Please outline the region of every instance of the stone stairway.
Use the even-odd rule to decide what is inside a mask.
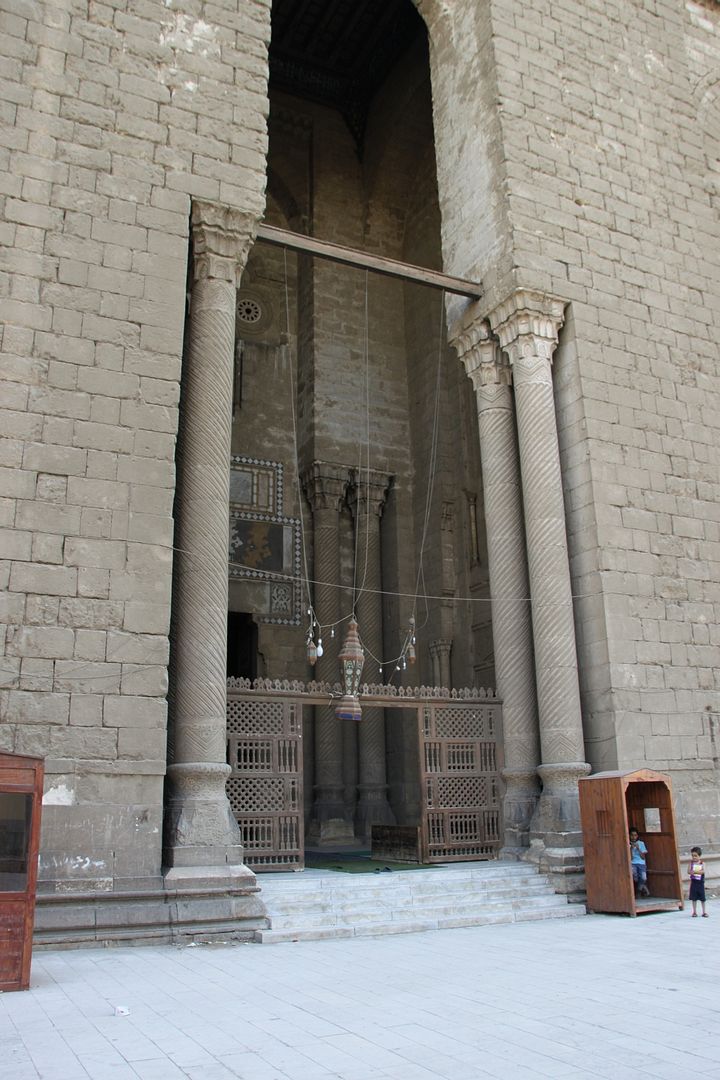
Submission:
[[[554,892],[547,878],[527,863],[512,861],[449,864],[416,870],[353,874],[310,869],[300,872],[257,875],[270,920],[270,928],[255,931],[255,941],[265,943],[393,934],[448,928],[578,916],[585,914],[583,905],[569,904],[566,898]]]

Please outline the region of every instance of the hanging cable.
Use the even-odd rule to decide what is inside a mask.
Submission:
[[[353,565],[353,609],[355,610],[359,597],[364,590],[368,571],[370,497],[370,373],[369,340],[369,279],[367,269],[364,277],[363,342],[363,359],[365,407],[364,411],[365,429],[358,441],[357,500]],[[362,570],[362,581],[358,587],[357,574],[359,543],[360,535],[364,538],[364,554]],[[365,499],[362,498],[363,482],[365,486]],[[363,449],[365,453],[365,465],[363,468]],[[362,520],[364,514],[364,534]]]
[[[322,645],[319,652],[314,640],[314,631],[317,621],[311,595],[308,565],[302,490],[300,480],[294,373],[294,353],[290,346],[290,313],[287,258],[287,249],[283,247],[284,271],[285,324],[285,345],[289,379],[295,471],[297,482],[303,576],[301,587],[301,604],[303,584],[307,598],[309,625],[307,633],[307,658],[312,667],[322,653]]]
[[[424,554],[432,512],[432,503],[436,473],[439,438],[440,396],[443,350],[444,310],[445,292],[441,295],[438,337],[438,352],[436,373],[432,433],[431,437],[425,509],[415,588],[415,599],[412,612],[412,644],[414,649],[417,612],[417,599],[422,595],[425,600],[425,608],[424,619],[418,628],[422,629],[429,621],[429,611],[428,598],[425,587],[424,564]],[[422,594],[420,590],[421,581],[423,586]]]

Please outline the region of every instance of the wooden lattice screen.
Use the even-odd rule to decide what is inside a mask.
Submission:
[[[496,746],[500,713],[500,703],[477,704],[455,703],[447,705],[431,702],[423,706],[420,717],[422,808],[422,829],[425,847],[424,860],[428,863],[495,858],[502,843],[498,764]]]
[[[228,696],[227,708],[228,762],[232,770],[226,785],[231,807],[240,829],[245,852],[245,861],[250,868],[264,871],[302,869],[304,865],[304,839],[302,785],[302,705],[297,699],[251,700]]]
[[[361,704],[389,710],[415,708],[418,720],[421,803],[422,860],[427,863],[495,858],[502,844],[502,820],[499,784],[501,729],[501,704],[492,691],[372,686],[362,686]],[[227,706],[228,760],[232,771],[227,783],[228,798],[241,831],[247,865],[258,871],[300,869],[304,867],[302,728],[302,706],[327,705],[328,699],[341,693],[338,685],[268,680],[229,679]]]

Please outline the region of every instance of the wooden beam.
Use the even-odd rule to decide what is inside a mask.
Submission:
[[[483,285],[424,268],[299,234],[272,226],[260,224],[256,239],[275,245],[333,261],[414,282],[450,293],[466,296],[475,300],[483,296]]]

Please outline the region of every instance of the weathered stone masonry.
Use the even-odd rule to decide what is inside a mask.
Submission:
[[[2,565],[4,642],[0,740],[4,749],[45,756],[47,777],[40,876],[42,892],[101,894],[117,886],[151,893],[161,883],[168,643],[171,594],[175,442],[180,381],[191,199],[205,199],[259,220],[264,201],[266,43],[269,35],[269,3],[208,5],[14,3],[3,9],[2,27],[8,60],[3,97],[2,193],[3,353]],[[41,906],[37,919],[41,928],[76,916]],[[145,911],[137,920],[167,921],[167,913]]]
[[[440,596],[419,651],[418,668],[449,682],[489,663],[506,700],[506,841],[514,847],[533,841],[562,869],[577,857],[577,830],[558,828],[583,768],[652,768],[672,773],[681,841],[717,851],[719,835],[720,537],[718,341],[720,337],[720,14],[711,0],[645,3],[520,0],[416,0],[428,34],[430,87],[422,49],[402,57],[370,111],[362,161],[340,112],[276,94],[268,220],[427,265],[484,283],[482,302],[446,298],[448,328],[475,391],[479,449],[457,435],[466,421],[460,362],[446,350],[442,394],[443,486],[432,504],[430,591]],[[187,928],[250,927],[263,914],[241,860],[222,791],[223,621],[228,589],[221,550],[228,498],[218,470],[229,452],[229,428],[217,440],[212,410],[228,411],[234,279],[266,206],[270,0],[178,1],[0,0],[4,65],[0,140],[0,429],[0,747],[47,760],[38,928],[48,941],[114,920],[133,937],[162,933],[178,918]],[[393,285],[372,283],[374,471],[396,481],[373,525],[373,581],[412,592],[427,488],[437,339],[426,304]],[[291,307],[297,318],[302,462],[355,463],[356,431],[345,422],[362,400],[364,283],[317,263],[291,269]],[[347,742],[318,720],[318,819],[335,822]],[[311,482],[318,566],[348,568],[352,521],[325,506]],[[401,759],[404,741],[377,717],[362,739],[363,782],[385,812],[382,741]],[[373,640],[394,644],[408,616],[402,601],[387,599],[366,615]],[[303,663],[293,628],[262,627],[261,646],[272,663]],[[493,609],[492,642],[481,618],[454,603],[465,592],[477,598],[489,578]],[[253,253],[248,264],[284,307],[278,265]],[[163,812],[168,764],[186,784],[169,817]],[[220,220],[233,251],[203,247],[209,222]],[[262,424],[242,425],[242,409],[231,434],[237,453]],[[174,475],[179,406],[186,411],[181,477]],[[170,616],[173,603],[171,725],[167,716]],[[337,547],[325,551],[320,534],[337,526]],[[200,882],[203,893],[184,908],[181,898]],[[487,537],[487,566],[471,563]],[[114,893],[125,896],[121,911],[102,901]],[[188,260],[194,206],[194,264]],[[396,801],[406,780],[389,784]]]

